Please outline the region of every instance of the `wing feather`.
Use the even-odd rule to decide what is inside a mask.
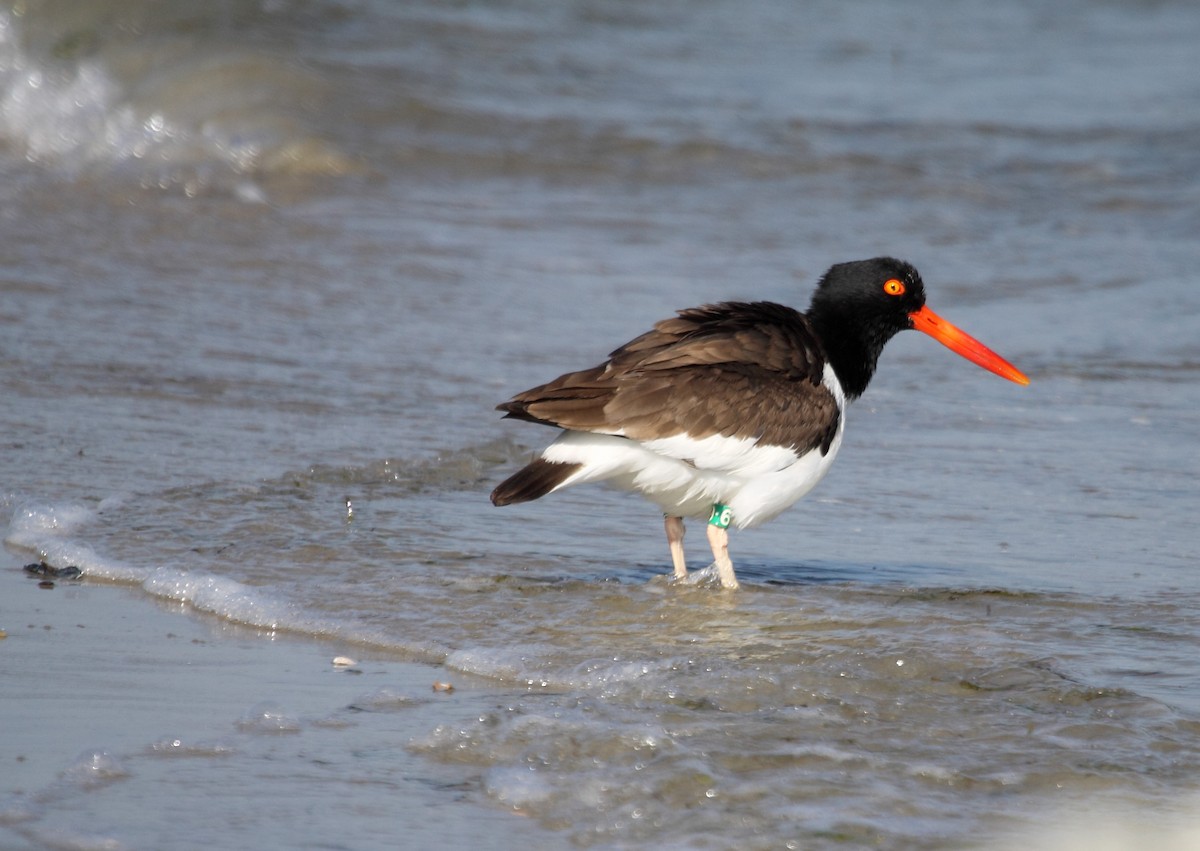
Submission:
[[[611,353],[608,361],[590,369],[565,374],[553,381],[521,393],[499,407],[507,416],[571,429],[622,435],[640,441],[684,434],[699,440],[713,435],[753,439],[760,443],[791,448],[799,454],[820,447],[827,451],[841,417],[834,394],[822,383],[827,359],[805,316],[790,308],[766,302],[748,303],[729,302],[684,310]]]

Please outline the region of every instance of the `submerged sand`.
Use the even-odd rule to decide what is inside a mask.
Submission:
[[[12,568],[0,576],[0,672],[0,849],[44,848],[349,847],[522,848],[545,831],[474,794],[482,781],[459,767],[432,764],[409,753],[408,745],[442,724],[477,715],[479,707],[492,707],[501,693],[433,667],[374,656],[362,648],[242,628],[155,601],[129,588],[86,581],[57,581],[52,589]],[[356,665],[333,665],[338,655],[355,659]]]

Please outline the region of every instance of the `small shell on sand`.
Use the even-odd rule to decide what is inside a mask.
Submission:
[[[332,664],[336,667],[349,667],[357,664],[356,660],[346,656],[337,656],[332,660]]]

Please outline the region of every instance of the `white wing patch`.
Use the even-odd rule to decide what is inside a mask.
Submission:
[[[700,439],[693,438],[685,434],[645,441],[641,444],[651,452],[686,462],[700,470],[728,473],[737,476],[752,477],[784,469],[798,460],[798,454],[791,448],[759,444],[755,438],[738,438],[713,435]]]

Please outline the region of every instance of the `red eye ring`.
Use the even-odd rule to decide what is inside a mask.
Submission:
[[[888,279],[883,285],[883,289],[886,294],[893,296],[899,296],[905,293],[906,289],[904,283],[897,279]]]

